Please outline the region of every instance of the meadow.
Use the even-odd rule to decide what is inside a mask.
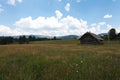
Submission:
[[[0,80],[120,80],[120,43],[118,42],[106,42],[102,45],[80,45],[78,40],[57,40],[53,41],[42,41],[32,42],[29,44],[20,44],[0,45]]]

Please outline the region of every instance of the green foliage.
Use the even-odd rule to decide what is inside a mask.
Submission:
[[[19,40],[19,44],[22,44],[29,43],[29,39],[24,36],[20,36],[18,42]]]
[[[120,33],[119,34],[118,32],[117,37],[120,41]]]
[[[11,37],[0,37],[0,44],[4,45],[5,44],[9,44],[13,43],[13,38]]]
[[[108,35],[107,35],[100,36],[104,39],[102,40],[108,40]]]
[[[29,39],[29,41],[35,41],[36,40],[35,36],[31,36],[30,34]]]
[[[108,34],[109,36],[110,41],[111,40],[115,40],[117,36],[116,35],[116,31],[113,27],[112,29],[110,29]]]

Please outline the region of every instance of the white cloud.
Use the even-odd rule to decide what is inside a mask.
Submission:
[[[116,30],[117,33],[120,33],[120,24]]]
[[[0,35],[28,35],[32,34],[35,35],[40,35],[57,36],[68,35],[72,34],[79,35],[83,34],[88,31],[98,34],[99,33],[104,33],[109,31],[113,26],[109,24],[108,24],[105,22],[94,23],[89,25],[86,21],[82,19],[78,19],[71,16],[62,17],[62,13],[58,10],[55,11],[56,15],[55,16],[47,17],[40,16],[34,19],[30,16],[25,18],[22,18],[14,23],[15,28],[13,29],[10,28],[10,27],[2,25],[0,25]]]
[[[10,5],[15,5],[17,3],[15,2],[21,3],[23,1],[21,0],[7,0],[7,3]]]
[[[56,12],[55,10],[56,16],[46,17],[48,18],[43,17],[39,17],[35,19],[31,18],[33,17],[28,17],[20,19],[20,20],[15,22],[16,30],[19,32],[26,34],[35,34],[48,35],[52,36],[54,35],[56,36],[61,35],[65,35],[74,34],[78,35],[87,31],[87,21],[85,21],[81,19],[80,20],[71,16],[66,16],[68,17],[60,18],[62,17],[62,13],[60,11],[56,10]],[[59,17],[59,21],[58,19]]]
[[[56,13],[56,17],[59,19],[64,15],[58,10],[56,10],[55,13]]]
[[[108,14],[104,15],[104,17],[105,19],[112,18],[112,15]]]
[[[98,23],[94,23],[90,25],[89,31],[97,34],[102,33],[107,33],[109,29],[110,30],[112,27],[112,25],[110,25],[105,22],[100,22]]]
[[[10,29],[9,27],[2,25],[0,25],[0,36],[6,36],[15,35],[19,35],[20,33],[18,31]]]
[[[0,5],[0,13],[4,11],[4,10],[1,4]]]
[[[70,3],[67,3],[65,7],[65,9],[66,11],[70,11]]]

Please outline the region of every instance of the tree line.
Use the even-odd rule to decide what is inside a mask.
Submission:
[[[113,29],[110,29],[106,35],[102,36],[104,40],[115,41],[116,40],[120,40],[120,32],[118,33],[116,33],[116,29],[115,28],[111,28]]]
[[[52,40],[57,40],[57,38],[56,37],[50,38],[38,38],[35,36],[28,36],[22,35],[24,36],[18,36],[20,37],[16,38],[9,36],[10,37],[2,36],[0,38],[0,43],[1,45],[10,44],[18,43],[21,44],[29,44],[30,41],[39,41]]]
[[[0,44],[4,45],[7,44],[19,43],[20,44],[29,44],[30,41],[38,41],[51,40],[59,40],[55,37],[51,38],[41,38],[34,36],[30,36],[32,35],[28,36],[22,35],[24,36],[18,36],[20,37],[16,38],[9,36],[10,37],[2,36],[0,38]],[[115,32],[117,31],[113,28],[111,29],[110,29],[106,35],[105,35],[101,37],[105,40],[115,41],[113,40],[119,40],[120,42],[120,32],[118,33]]]

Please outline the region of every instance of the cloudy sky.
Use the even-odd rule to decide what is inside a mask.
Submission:
[[[101,33],[105,33],[109,31],[109,29],[114,28],[115,28],[117,32],[120,32],[120,0],[0,0],[0,36],[22,35],[43,35],[56,36],[69,35],[73,34],[76,35],[80,35],[88,31],[98,34]]]

